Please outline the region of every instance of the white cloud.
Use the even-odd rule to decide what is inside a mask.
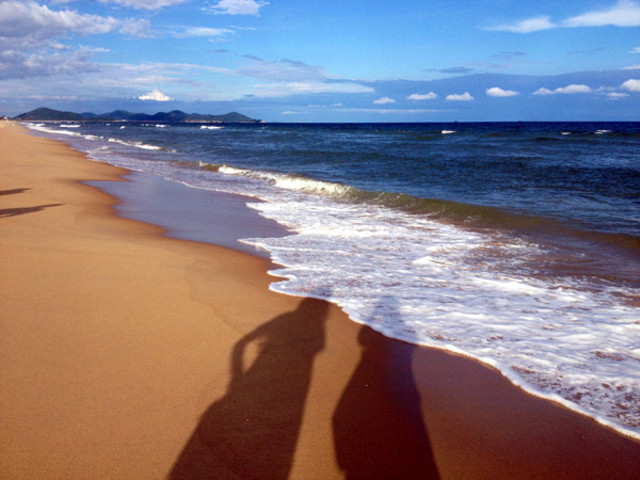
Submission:
[[[267,2],[252,0],[220,0],[215,4],[210,6],[205,10],[216,14],[239,15],[259,15],[260,8],[270,3]]]
[[[53,51],[72,50],[55,40],[72,34],[81,35],[96,35],[109,33],[118,30],[122,33],[139,37],[151,37],[150,25],[149,21],[144,19],[134,19],[118,20],[112,17],[106,17],[90,14],[81,14],[71,10],[52,10],[31,0],[26,1],[6,0],[0,2],[0,52],[17,52],[18,56],[13,55],[13,60],[19,63],[13,66],[18,70],[24,66],[18,58],[26,59],[31,52],[43,57],[48,49]],[[11,66],[3,65],[10,70]]]
[[[378,99],[373,101],[374,104],[388,104],[395,103],[397,102],[393,99],[389,97],[382,97]]]
[[[541,95],[566,94],[589,93],[593,91],[589,86],[585,85],[572,84],[567,86],[563,87],[556,88],[555,90],[551,90],[547,88],[541,88],[534,92],[533,95]]]
[[[619,99],[629,97],[629,94],[626,93],[610,92],[605,95],[610,99]]]
[[[553,95],[554,93],[553,91],[547,88],[543,87],[532,93],[534,94],[532,95],[539,95],[543,96],[548,95]]]
[[[185,28],[185,31],[174,35],[178,38],[199,37],[216,37],[225,35],[235,33],[233,30],[222,28],[193,27]]]
[[[85,74],[97,70],[96,66],[88,61],[91,51],[78,50],[73,52],[59,52],[46,54],[42,53],[35,53],[27,54],[20,52],[11,51],[5,52],[0,52],[0,80],[34,77],[72,74],[76,75]],[[42,84],[37,87],[42,88]]]
[[[80,50],[84,52],[91,53],[107,53],[113,51],[111,50],[106,48],[100,47],[82,47]]]
[[[640,53],[640,47],[636,47],[632,49],[630,53],[634,53],[635,54]]]
[[[328,104],[308,104],[307,107],[310,108],[324,109],[329,108],[339,108],[343,106],[344,105],[340,102],[336,102],[338,103]]]
[[[510,24],[504,24],[493,27],[486,28],[487,30],[502,31],[507,31],[515,33],[530,33],[557,28],[594,27],[610,26],[625,27],[635,27],[640,26],[640,5],[637,1],[631,0],[620,0],[613,6],[606,9],[590,11],[576,16],[571,17],[559,23],[552,22],[547,14],[526,19]],[[640,46],[635,52],[640,51]]]
[[[448,101],[474,101],[474,97],[468,92],[463,93],[465,94],[452,94],[447,96],[446,99]]]
[[[259,98],[278,98],[302,95],[327,94],[374,94],[375,90],[371,87],[351,81],[332,78],[323,72],[315,76],[312,69],[305,78],[304,64],[299,64],[300,70],[288,78],[293,78],[297,75],[305,80],[288,80],[285,73],[274,73],[273,78],[283,78],[275,81],[267,78],[257,84],[250,79],[242,78],[244,71],[194,64],[150,63],[136,64],[96,63],[85,60],[89,53],[62,61],[69,53],[65,51],[55,56],[33,57],[30,62],[31,67],[50,75],[46,82],[20,80],[13,71],[10,76],[4,74],[5,58],[0,55],[0,90],[11,92],[14,99],[25,98],[29,95],[38,94],[50,97],[54,95],[76,95],[89,97],[140,98],[158,101],[170,96],[184,100],[237,100],[249,95]],[[166,94],[169,89],[176,94]],[[289,61],[291,65],[297,62]]]
[[[307,64],[298,60],[283,59],[279,61],[269,61],[249,56],[250,60],[255,60],[257,63],[239,68],[236,72],[238,75],[251,77],[263,80],[281,82],[323,82],[331,78],[322,67]]]
[[[152,10],[157,10],[169,6],[177,5],[185,2],[189,0],[100,0],[101,3],[114,4],[131,8],[137,9]]]
[[[40,5],[32,1],[22,1],[8,0],[0,3],[0,50],[4,45],[11,49],[20,49],[39,48],[43,46],[42,42],[71,33],[86,35],[93,34],[103,34],[112,31],[119,26],[120,22],[112,17],[105,17],[89,14],[82,14],[69,10],[52,11],[45,5]]]
[[[330,93],[372,93],[374,90],[370,87],[350,82],[282,82],[280,83],[261,84],[255,86],[254,94],[259,97],[284,97],[292,95],[305,94]]]
[[[75,49],[59,43],[56,39],[72,34],[83,35],[104,34],[113,31],[122,26],[122,22],[110,17],[80,14],[71,10],[52,10],[33,1],[0,0],[0,79],[23,78],[92,71],[97,67],[89,62],[91,54],[100,52],[81,47]]]
[[[411,95],[406,98],[409,100],[414,100],[419,101],[435,99],[439,96],[437,94],[431,91],[432,92],[430,92],[426,94],[420,94],[416,93]]]
[[[634,92],[640,92],[640,80],[636,79],[629,79],[622,84],[621,87],[623,89]]]
[[[634,65],[630,66],[623,68],[623,70],[640,70],[640,65]]]
[[[498,87],[493,87],[486,90],[486,94],[489,96],[496,97],[510,97],[515,96],[519,94],[519,92],[511,90],[503,90],[502,88]]]
[[[156,88],[165,93],[165,89],[179,93],[179,98],[186,101],[203,100],[229,100],[241,98],[248,92],[248,88],[240,79],[216,81],[219,76],[235,77],[235,70],[193,64],[147,63],[140,64],[89,62],[78,52],[70,53],[66,51],[54,56],[49,55],[35,56],[30,59],[31,70],[26,71],[26,66],[19,72],[12,72],[10,76],[4,74],[5,59],[0,57],[0,92],[11,92],[12,104],[23,103],[25,99],[37,94],[47,98],[75,95],[87,99],[108,98],[131,99]],[[35,76],[35,67],[43,75],[48,75],[45,81],[35,79],[24,81],[25,76]]]
[[[487,30],[502,31],[507,31],[517,33],[529,33],[556,28],[556,25],[549,20],[549,16],[539,16],[523,20],[522,20],[513,24],[505,24],[487,28]]]
[[[153,34],[151,28],[151,24],[149,20],[145,19],[128,19],[123,21],[119,29],[120,32],[124,34],[140,38],[152,38]]]
[[[589,93],[592,91],[590,87],[586,85],[571,84],[565,87],[561,87],[554,90],[555,93],[564,94]]]
[[[607,26],[630,27],[640,26],[640,5],[632,0],[619,0],[616,5],[607,9],[591,11],[568,19],[562,24],[567,27],[590,27]]]
[[[355,113],[374,113],[383,115],[392,114],[413,114],[434,113],[449,112],[452,110],[438,109],[384,109],[362,108],[340,108],[335,110],[338,112]]]
[[[164,94],[157,89],[153,89],[152,91],[138,97],[138,99],[147,101],[147,100],[163,102],[172,100],[174,99]]]

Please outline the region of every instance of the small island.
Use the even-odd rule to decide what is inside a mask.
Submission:
[[[112,112],[103,114],[85,113],[79,113],[63,111],[42,107],[13,117],[15,121],[42,121],[46,122],[61,121],[92,122],[102,122],[106,121],[121,122],[152,122],[175,123],[261,123],[261,120],[251,118],[236,112],[232,112],[220,115],[215,115],[192,113],[188,113],[178,110],[167,112],[159,112],[152,115],[143,113],[134,113],[123,110],[116,110]]]

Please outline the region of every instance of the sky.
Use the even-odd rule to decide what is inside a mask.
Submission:
[[[43,106],[67,111],[104,113],[119,109],[149,113],[179,109],[191,113],[220,114],[235,111],[270,122],[599,121],[603,120],[640,121],[640,0],[581,0],[566,2],[552,0],[47,0],[0,0],[0,115],[12,116]]]

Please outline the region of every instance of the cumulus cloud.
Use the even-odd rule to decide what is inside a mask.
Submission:
[[[640,4],[630,0],[619,0],[616,5],[607,9],[590,11],[580,15],[568,19],[562,24],[567,27],[592,27],[607,26],[630,27],[640,26]]]
[[[576,84],[572,84],[567,86],[557,88],[553,90],[544,87],[539,89],[532,94],[539,95],[546,96],[544,95],[565,94],[589,93],[593,91],[589,86]]]
[[[153,10],[157,10],[169,6],[180,4],[185,2],[189,0],[100,0],[101,3],[118,5],[136,9]]]
[[[474,101],[474,97],[468,92],[463,93],[465,94],[452,94],[447,96],[446,99],[448,101]]]
[[[157,89],[153,89],[152,91],[138,97],[138,99],[145,101],[156,101],[163,102],[172,100],[174,99],[164,94]]]
[[[499,87],[493,87],[486,90],[486,94],[489,96],[496,97],[510,97],[515,96],[519,94],[519,92],[511,90],[505,90]]]
[[[259,10],[264,6],[268,5],[268,2],[252,0],[219,0],[216,4],[212,4],[205,10],[215,14],[240,15],[259,15]]]
[[[52,10],[33,1],[4,0],[0,2],[0,78],[25,78],[73,72],[84,72],[95,70],[95,66],[90,65],[89,57],[97,51],[84,48],[71,48],[61,44],[56,40],[72,34],[83,35],[105,34],[122,27],[123,23],[111,17],[88,14],[80,14],[71,10]]]
[[[622,84],[621,87],[623,89],[634,92],[640,92],[640,80],[636,79],[629,79]]]
[[[42,43],[69,33],[74,33],[84,35],[109,33],[120,25],[119,21],[111,17],[106,17],[90,14],[80,14],[71,10],[63,10],[57,11],[51,10],[45,5],[40,5],[33,1],[9,1],[0,2],[0,48],[7,47],[14,49],[29,49],[42,47]]]
[[[51,48],[59,50],[61,46],[53,40],[73,34],[78,35],[96,35],[109,33],[118,30],[123,33],[136,36],[151,36],[149,21],[144,19],[134,19],[118,20],[110,16],[106,17],[92,14],[81,14],[71,10],[51,10],[45,5],[41,5],[31,0],[25,1],[9,0],[0,2],[0,51],[8,50],[19,51],[41,50]]]
[[[411,95],[406,98],[409,100],[414,100],[419,101],[436,99],[438,96],[437,94],[431,91],[431,92],[424,94],[420,94],[416,93]]]
[[[515,33],[529,33],[556,28],[557,25],[551,22],[549,16],[539,16],[527,19],[511,24],[505,24],[487,28],[487,30],[502,31],[507,31]]]
[[[593,90],[589,86],[580,84],[572,84],[565,87],[560,87],[555,89],[553,93],[564,94],[588,93],[589,93]]]
[[[395,103],[397,102],[393,99],[385,96],[373,101],[374,104],[388,104]]]
[[[554,93],[553,91],[547,88],[543,87],[541,88],[540,88],[533,93],[533,95],[538,95],[542,96],[549,95],[553,95]]]

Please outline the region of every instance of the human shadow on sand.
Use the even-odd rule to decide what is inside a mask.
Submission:
[[[440,478],[432,451],[428,434],[423,419],[420,396],[414,381],[412,370],[412,359],[415,345],[386,337],[366,326],[362,326],[358,338],[362,351],[361,359],[334,412],[333,421],[334,440],[338,464],[345,473],[345,480],[375,480],[408,479],[436,480]],[[385,299],[385,306],[394,308],[393,300]]]
[[[0,209],[0,218],[11,217],[32,213],[39,212],[45,210],[45,209],[62,205],[63,204],[47,204],[33,207],[13,208],[4,209]]]
[[[0,191],[0,196],[18,194],[23,193],[31,189],[29,188],[18,188],[14,189],[4,190]]]
[[[276,317],[242,338],[234,347],[231,360],[231,378],[227,393],[207,409],[169,474],[169,480],[232,479],[287,479],[290,472],[311,377],[314,357],[325,347],[325,324],[328,307],[326,302],[314,299],[304,299],[296,310]],[[251,365],[245,365],[249,344],[254,344],[258,351]]]

